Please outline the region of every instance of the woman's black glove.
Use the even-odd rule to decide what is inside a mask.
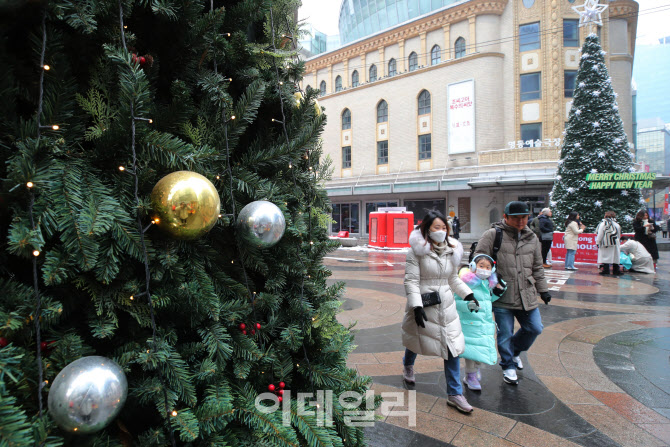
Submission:
[[[470,301],[473,303],[468,303],[468,307],[471,312],[476,311],[474,312],[478,312],[480,306],[478,302],[475,298],[473,293],[471,293],[462,299],[464,299],[464,301]]]
[[[423,328],[425,328],[424,320],[428,322],[428,319],[424,310],[423,307],[416,307],[412,310],[414,310],[414,315],[417,326],[419,326]]]
[[[546,306],[551,300],[551,296],[549,292],[541,292],[540,295],[541,299],[545,302]]]

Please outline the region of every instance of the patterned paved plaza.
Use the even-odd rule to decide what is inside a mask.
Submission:
[[[618,278],[599,276],[596,266],[580,265],[577,272],[565,271],[558,261],[546,273],[550,280],[553,298],[548,306],[541,304],[544,330],[528,353],[522,355],[525,367],[519,374],[519,387],[513,387],[503,382],[500,367],[485,365],[482,371],[483,392],[473,392],[464,387],[465,396],[476,409],[471,415],[464,415],[446,405],[446,385],[442,359],[419,356],[416,362],[416,425],[411,427],[408,417],[380,414],[375,425],[366,429],[369,445],[378,447],[493,446],[553,447],[558,446],[670,446],[670,258],[670,253],[662,252],[657,275],[627,274]],[[373,378],[375,392],[408,392],[401,376],[403,350],[400,328],[406,302],[403,283],[405,254],[396,252],[374,252],[340,249],[324,260],[333,273],[332,281],[344,281],[347,287],[339,320],[346,325],[354,323],[356,349],[349,357],[350,366]]]

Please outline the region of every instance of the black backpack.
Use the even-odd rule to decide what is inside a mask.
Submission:
[[[497,262],[497,254],[502,244],[503,232],[502,228],[498,227],[495,227],[496,235],[492,249],[492,254],[491,256],[494,261]],[[473,242],[470,248],[470,253],[468,263],[471,263],[474,257],[474,256],[478,242]]]

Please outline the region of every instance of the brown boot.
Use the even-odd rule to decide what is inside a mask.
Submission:
[[[552,265],[544,263],[543,266],[543,268],[547,269],[551,269],[552,267]]]

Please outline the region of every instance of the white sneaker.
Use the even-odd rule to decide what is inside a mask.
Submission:
[[[503,378],[504,382],[513,385],[518,385],[518,380],[517,376],[516,371],[515,369],[508,369],[503,371]]]
[[[523,365],[522,361],[519,356],[515,356],[513,357],[513,361],[516,365],[516,368],[519,370],[523,370]]]

